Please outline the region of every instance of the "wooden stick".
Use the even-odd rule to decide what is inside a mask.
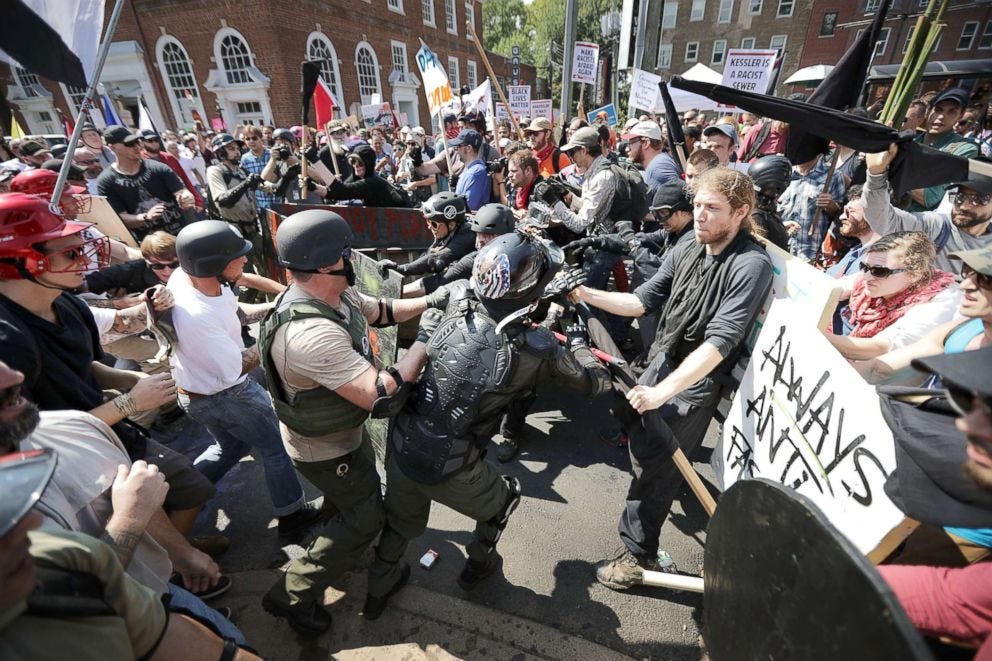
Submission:
[[[308,160],[306,154],[306,149],[308,145],[308,128],[306,124],[302,124],[301,151],[300,155],[301,159],[301,171],[302,181],[300,185],[300,193],[301,203],[305,201],[308,191],[308,185],[307,181],[308,175]]]
[[[477,36],[472,23],[468,22],[467,27],[478,52],[487,70],[491,84],[495,89],[510,118],[512,125],[517,133],[519,138],[522,142],[526,142],[525,136],[514,116],[509,104],[500,86],[487,56],[480,41]],[[494,119],[494,127],[495,125],[495,116]]]

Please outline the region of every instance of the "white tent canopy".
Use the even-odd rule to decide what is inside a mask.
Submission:
[[[705,110],[713,110],[717,108],[717,102],[706,97],[675,88],[669,85],[669,90],[676,109],[681,112],[692,109]],[[702,63],[698,63],[682,74],[682,77],[689,80],[719,84],[722,80],[722,75]]]

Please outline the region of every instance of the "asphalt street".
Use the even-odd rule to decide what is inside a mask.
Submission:
[[[498,547],[504,558],[503,575],[492,576],[471,593],[463,592],[454,580],[464,564],[464,549],[474,522],[435,502],[426,534],[411,544],[406,557],[413,568],[410,584],[434,597],[438,604],[462,600],[515,617],[514,622],[529,621],[602,645],[630,657],[680,660],[700,658],[701,595],[647,587],[616,593],[596,583],[593,566],[620,548],[615,526],[630,479],[627,449],[608,445],[600,439],[600,430],[613,427],[606,396],[593,401],[545,386],[530,416],[527,441],[517,460],[504,465],[504,472],[520,478],[525,498],[512,517]],[[260,463],[247,457],[223,479],[219,494],[199,518],[197,534],[219,530],[231,539],[231,549],[219,560],[224,571],[233,574],[262,569],[276,569],[303,550],[298,546],[279,547]],[[689,490],[684,488],[663,531],[663,545],[683,572],[697,575],[702,565],[706,515]],[[697,470],[712,483],[707,454],[715,442],[716,425],[712,426],[702,455],[695,457]],[[431,571],[422,569],[417,562],[427,549],[435,549],[441,556]],[[245,629],[250,641],[266,633]],[[364,586],[364,575],[348,581]],[[310,498],[320,494],[307,484]]]

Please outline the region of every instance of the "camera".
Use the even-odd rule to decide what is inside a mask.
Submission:
[[[293,154],[289,146],[281,145],[273,148],[272,152],[275,156],[277,160],[286,160]]]
[[[507,167],[508,161],[508,157],[503,157],[496,160],[490,161],[486,163],[486,172],[489,174],[504,173]]]

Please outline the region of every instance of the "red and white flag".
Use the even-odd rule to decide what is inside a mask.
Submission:
[[[322,79],[318,78],[314,91],[313,97],[317,126],[322,128],[326,127],[327,123],[332,120],[334,111],[336,107],[330,90],[326,84]]]

